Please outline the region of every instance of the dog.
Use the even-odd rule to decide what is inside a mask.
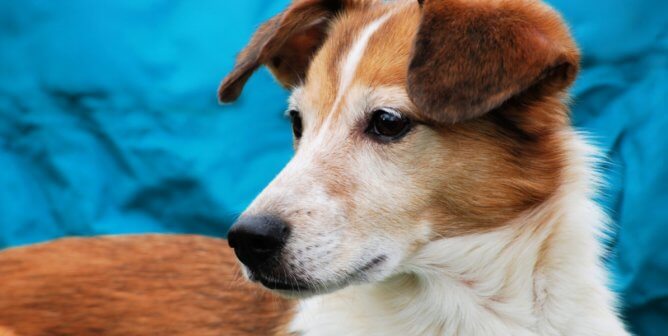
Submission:
[[[601,263],[606,217],[594,200],[598,183],[595,165],[598,154],[570,125],[567,90],[576,78],[581,55],[559,13],[534,0],[297,0],[258,29],[219,88],[219,99],[227,104],[240,97],[244,84],[260,66],[267,66],[280,84],[291,90],[288,112],[294,137],[295,156],[240,217],[229,232],[228,242],[241,266],[231,266],[232,251],[211,238],[172,237],[99,238],[58,242],[8,252],[0,261],[1,274],[23,279],[32,289],[19,289],[12,302],[25,302],[30,294],[45,296],[27,305],[0,303],[0,323],[19,335],[46,335],[45,330],[68,330],[59,334],[147,334],[175,324],[192,330],[174,328],[160,334],[289,335],[312,336],[351,335],[629,335],[618,315],[615,295],[606,287],[608,276]],[[41,325],[38,330],[2,319],[4,313],[29,315],[30,309],[57,310],[77,311],[67,327]],[[234,285],[237,271],[256,286]],[[260,286],[278,295],[268,299],[253,293]],[[90,283],[73,286],[70,279],[91,278]],[[0,290],[7,292],[7,278],[0,279]],[[103,311],[112,318],[82,313]],[[91,299],[106,289],[110,294]],[[173,305],[190,307],[177,312]],[[124,333],[112,331],[122,324]]]

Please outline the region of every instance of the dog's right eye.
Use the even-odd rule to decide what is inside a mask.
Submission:
[[[298,111],[296,110],[290,110],[289,113],[292,125],[293,133],[296,139],[297,139],[301,138],[303,130],[302,120],[300,115]]]
[[[409,130],[411,125],[410,120],[393,111],[386,109],[379,109],[374,112],[367,130],[367,132],[376,138],[383,141],[391,141],[396,140],[404,136]]]

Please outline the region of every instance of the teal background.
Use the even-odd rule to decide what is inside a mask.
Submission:
[[[17,246],[65,236],[149,232],[184,232],[223,236],[235,217],[284,165],[292,154],[290,126],[282,116],[288,94],[276,85],[264,69],[253,77],[238,104],[219,107],[214,94],[219,81],[232,67],[234,58],[258,24],[284,8],[287,0],[196,0],[127,0],[105,1],[75,0],[0,0],[0,247]],[[625,317],[638,335],[665,335],[668,329],[668,11],[666,0],[623,1],[619,0],[552,0],[552,4],[563,13],[583,51],[583,71],[574,88],[573,120],[609,155],[604,172],[609,185],[600,199],[614,220],[609,265],[616,275],[613,287],[622,294]]]

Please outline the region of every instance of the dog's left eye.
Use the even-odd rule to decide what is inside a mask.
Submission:
[[[410,120],[394,112],[395,113],[382,109],[374,111],[367,130],[368,133],[382,140],[386,141],[399,139],[407,133],[411,125]]]

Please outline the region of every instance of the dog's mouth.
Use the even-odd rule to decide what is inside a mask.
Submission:
[[[367,279],[367,274],[382,264],[387,260],[387,256],[382,255],[372,259],[372,260],[344,276],[332,281],[317,281],[313,280],[309,281],[296,278],[279,278],[258,273],[248,270],[248,276],[251,281],[258,282],[267,289],[278,292],[280,294],[293,297],[305,297],[320,294],[329,293],[345,287],[351,284],[365,282]]]
[[[282,291],[286,291],[290,292],[292,291],[297,292],[312,291],[313,289],[309,284],[301,282],[294,281],[284,281],[264,278],[262,277],[257,280],[263,285],[263,286],[271,290]]]

